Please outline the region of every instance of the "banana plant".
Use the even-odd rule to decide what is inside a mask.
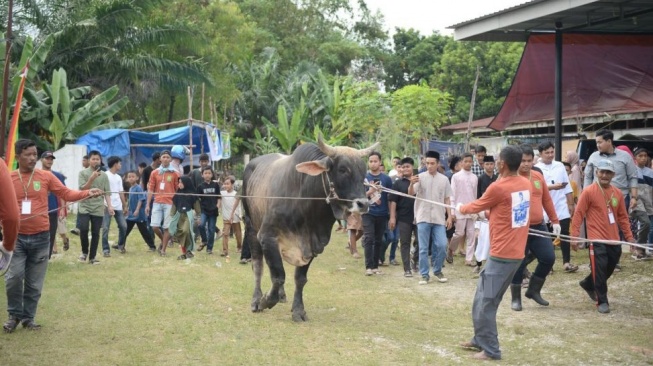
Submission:
[[[301,140],[306,124],[308,113],[304,99],[302,98],[299,106],[294,109],[290,122],[288,119],[288,114],[285,105],[279,104],[277,114],[277,119],[278,125],[276,126],[265,117],[262,118],[268,130],[276,139],[280,147],[286,154],[290,154]]]

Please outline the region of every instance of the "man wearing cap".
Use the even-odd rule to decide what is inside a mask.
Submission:
[[[171,165],[171,154],[168,150],[161,152],[160,158],[161,162],[160,167],[152,172],[148,184],[147,204],[144,212],[149,216],[151,210],[151,226],[157,236],[163,241],[159,247],[159,255],[165,256],[169,238],[170,238],[168,230],[171,220],[170,212],[172,207],[172,198],[177,190],[181,174]],[[154,202],[151,206],[152,201]]]
[[[601,243],[600,240],[619,240],[619,228],[624,234],[627,241],[634,244],[635,240],[630,229],[627,210],[621,190],[611,185],[616,170],[613,162],[607,159],[601,159],[594,162],[596,182],[585,187],[579,199],[577,207],[572,219],[571,230],[571,237],[579,237],[581,223],[586,219],[587,236],[589,240],[593,240],[589,246],[591,274],[579,283],[593,301],[597,302],[599,313],[610,313],[607,295],[607,281],[614,271],[621,253],[621,245],[613,245]],[[578,241],[571,241],[572,248],[577,249]]]
[[[49,259],[53,253],[56,254],[56,250],[54,250],[59,218],[63,214],[65,214],[65,201],[64,201],[56,196],[52,192],[48,192],[48,205],[49,227],[50,242]],[[50,172],[63,184],[65,185],[65,177],[60,173],[52,170],[52,166],[54,162],[55,157],[51,151],[44,151],[41,155],[42,170]]]
[[[637,244],[647,245],[649,234],[651,228],[651,224],[653,220],[653,170],[647,166],[650,155],[648,150],[642,147],[634,149],[634,154],[637,166],[638,190],[638,194],[639,200],[637,200],[636,205],[631,214],[639,223],[639,229],[637,233]],[[646,258],[646,250],[638,247],[632,257],[637,260],[641,260]]]

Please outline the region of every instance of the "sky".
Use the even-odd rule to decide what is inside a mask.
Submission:
[[[386,28],[393,35],[395,27],[418,29],[422,35],[429,35],[434,31],[438,31],[444,35],[453,35],[453,30],[444,29],[449,26],[469,20],[527,2],[529,0],[366,0],[367,5],[373,12],[378,8],[384,16]]]

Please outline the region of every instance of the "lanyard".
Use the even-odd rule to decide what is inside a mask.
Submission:
[[[24,185],[22,178],[22,175],[20,171],[18,172],[19,178],[21,182],[21,185],[23,189],[25,196],[25,200],[27,200],[27,196],[28,194],[27,192],[30,185],[31,184],[34,173],[34,170],[32,170],[30,177],[28,181],[27,185]]]
[[[597,182],[596,182],[603,195],[606,205],[606,206],[608,209],[609,212],[610,210],[610,204],[609,204],[614,198],[614,193],[615,192],[611,191],[611,196],[608,200],[603,189],[599,183]]]

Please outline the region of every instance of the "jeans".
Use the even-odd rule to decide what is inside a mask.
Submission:
[[[212,251],[214,246],[216,227],[217,215],[208,215],[202,212],[201,216],[201,220],[199,230],[202,242],[207,244],[207,250]]]
[[[48,258],[52,258],[51,257],[53,250],[54,245],[56,241],[56,237],[58,222],[58,211],[53,212],[49,213],[49,248],[49,254]]]
[[[118,226],[119,232],[118,247],[124,247],[126,238],[126,234],[127,226],[124,214],[122,210],[114,210],[114,214],[113,216]],[[111,221],[111,216],[105,208],[105,211],[102,224],[102,247],[104,253],[110,252],[110,247],[108,241],[108,239]]]
[[[95,259],[96,254],[99,241],[100,230],[103,220],[103,216],[93,216],[89,214],[79,214],[80,221],[79,225],[80,235],[80,240],[83,254],[87,255],[89,260]],[[91,233],[90,252],[89,249],[89,241],[88,237],[89,229],[89,225],[91,229]]]
[[[445,225],[422,222],[417,224],[417,228],[419,247],[419,270],[422,277],[429,278],[429,269],[428,254],[430,248],[431,254],[431,264],[434,274],[439,274],[442,272],[442,268],[446,254],[447,241]]]
[[[395,260],[396,256],[397,243],[399,239],[398,234],[398,229],[396,226],[394,230],[390,230],[386,224],[386,228],[384,233],[380,257],[380,261],[384,264],[386,257],[386,252],[389,246],[390,248],[390,254],[389,259],[390,261]]]
[[[387,216],[375,216],[368,214],[364,214],[362,217],[363,230],[364,234],[363,239],[363,243],[365,255],[365,263],[366,269],[377,269],[379,264],[382,246],[383,244],[383,236],[386,229],[388,218]]]
[[[6,291],[9,315],[18,319],[34,319],[41,294],[48,265],[49,249],[49,232],[45,231],[40,233],[28,235],[23,234],[19,234],[17,239],[12,261],[11,262],[8,271],[5,275]]]
[[[531,252],[538,261],[538,265],[533,273],[534,276],[544,279],[548,276],[555,262],[555,258],[554,247],[551,238],[529,235],[527,238],[526,248],[525,249],[526,255],[519,268],[513,277],[512,284],[521,284],[523,279],[524,270],[528,264],[528,253]],[[530,228],[535,230],[546,231],[546,227],[543,223],[538,225],[531,225]]]
[[[390,250],[389,259],[390,261],[394,261],[396,258],[396,251],[398,246],[399,240],[399,229],[397,225],[394,230],[390,232],[392,232],[392,237]]]

